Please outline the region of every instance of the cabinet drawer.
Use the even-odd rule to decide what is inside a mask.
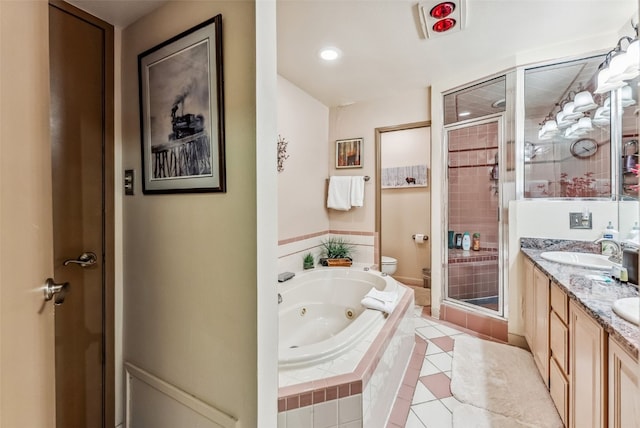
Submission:
[[[557,409],[562,421],[565,426],[568,426],[568,407],[569,383],[558,366],[554,358],[550,358],[550,395]]]
[[[551,355],[556,359],[559,366],[563,373],[568,374],[569,372],[568,349],[569,345],[568,340],[568,328],[554,311],[551,311],[550,316],[550,343]]]
[[[552,281],[551,286],[551,298],[550,296],[551,307],[558,315],[561,320],[566,324],[568,324],[568,297],[556,283]]]

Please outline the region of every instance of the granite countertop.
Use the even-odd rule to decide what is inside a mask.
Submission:
[[[595,252],[591,242],[529,239],[521,239],[521,250],[525,256],[532,260],[537,266],[563,289],[571,299],[575,301],[621,345],[637,358],[640,350],[640,328],[616,315],[611,308],[615,300],[622,298],[639,296],[638,289],[631,284],[614,281],[608,284],[603,282],[590,279],[589,275],[602,274],[606,272],[566,265],[541,259],[540,254],[546,251],[568,251]]]

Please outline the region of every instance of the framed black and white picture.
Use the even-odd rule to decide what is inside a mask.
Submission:
[[[141,124],[143,193],[226,192],[225,173],[224,112],[222,52],[222,16],[218,15],[138,55],[139,88]]]

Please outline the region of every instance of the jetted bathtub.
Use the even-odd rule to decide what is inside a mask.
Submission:
[[[297,274],[294,278],[278,285],[278,290],[282,297],[282,301],[279,305],[279,369],[304,367],[330,360],[346,352],[357,345],[359,339],[385,321],[383,312],[364,308],[360,303],[363,297],[374,287],[381,291],[392,291],[398,293],[398,300],[402,297],[403,292],[393,278],[372,270],[365,271],[361,268],[344,268],[331,267],[315,269]]]

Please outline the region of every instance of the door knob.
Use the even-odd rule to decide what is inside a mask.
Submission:
[[[79,255],[77,259],[69,259],[64,261],[63,265],[66,266],[70,264],[77,264],[81,267],[86,267],[94,265],[97,261],[97,257],[95,253],[91,252],[86,252]]]
[[[52,278],[48,278],[45,283],[44,294],[45,301],[51,300],[55,297],[54,304],[59,305],[63,303],[66,295],[66,293],[69,287],[69,283],[65,282],[60,284],[56,284]]]

